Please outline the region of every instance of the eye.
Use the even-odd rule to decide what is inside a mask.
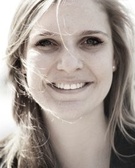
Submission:
[[[41,40],[35,44],[37,45],[35,46],[43,46],[41,47],[53,45],[53,43],[49,40],[48,40],[44,39],[46,40]]]
[[[34,45],[36,46],[43,49],[43,50],[47,50],[50,51],[48,50],[53,50],[57,48],[58,48],[58,44],[53,40],[51,39],[43,39],[39,41]]]
[[[88,48],[89,47],[95,47],[102,44],[103,42],[100,38],[96,37],[86,37],[85,39],[84,37],[82,44],[81,42],[81,46],[84,46]]]

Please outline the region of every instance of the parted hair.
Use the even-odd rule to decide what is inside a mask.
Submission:
[[[0,145],[0,157],[2,157],[2,168],[6,167],[9,168],[13,167],[17,164],[19,168],[60,168],[58,160],[50,140],[49,138],[49,134],[46,123],[43,120],[41,107],[37,104],[30,94],[27,84],[27,74],[23,73],[25,66],[25,53],[30,32],[34,25],[40,18],[54,3],[58,3],[57,0],[22,0],[14,17],[11,26],[9,36],[9,40],[6,54],[7,56],[7,62],[9,69],[9,79],[12,83],[14,87],[13,115],[17,126],[16,132],[11,135],[2,141]],[[106,115],[108,122],[108,133],[110,137],[112,146],[115,150],[114,141],[115,131],[117,126],[126,137],[133,140],[133,139],[128,133],[127,129],[134,129],[135,125],[134,102],[134,91],[133,80],[134,76],[133,69],[133,61],[134,53],[130,36],[133,38],[133,26],[124,6],[117,0],[94,0],[107,14],[109,23],[111,28],[114,51],[114,56],[116,63],[116,71],[114,72],[112,84],[111,88],[104,102],[105,115]]]

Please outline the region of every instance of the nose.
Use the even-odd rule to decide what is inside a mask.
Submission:
[[[57,65],[57,69],[63,71],[68,72],[66,73],[71,73],[77,71],[77,70],[81,70],[83,67],[83,63],[81,59],[79,57],[77,53],[70,53],[70,51],[67,51],[67,50],[63,52],[59,58],[60,58]]]

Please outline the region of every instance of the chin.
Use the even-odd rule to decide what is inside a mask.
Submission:
[[[49,109],[49,110],[44,108],[44,110],[46,113],[46,115],[48,115],[59,120],[63,122],[70,122],[72,123],[77,121],[81,119],[85,114],[84,115],[83,111],[80,110],[80,107],[79,109],[75,109],[74,107],[74,109],[67,106],[68,107],[58,108],[53,108]]]

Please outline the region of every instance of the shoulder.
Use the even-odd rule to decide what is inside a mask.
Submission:
[[[117,152],[116,154],[114,151],[115,150],[112,150],[111,159],[111,164],[110,168],[135,168],[135,130],[129,130],[129,129],[127,130],[128,134],[133,138],[131,140],[125,136],[123,134],[118,128],[115,135],[114,143],[115,147],[115,148]]]

